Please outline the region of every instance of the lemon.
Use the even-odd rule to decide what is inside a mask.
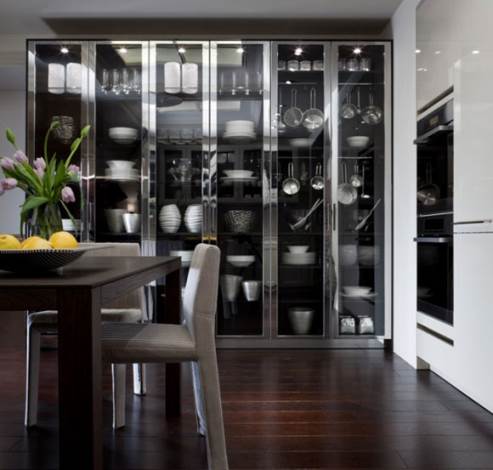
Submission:
[[[21,248],[21,244],[17,238],[11,235],[7,234],[0,234],[0,249],[5,250],[12,250],[19,249]]]
[[[78,247],[78,243],[76,239],[73,235],[69,233],[64,231],[60,231],[52,234],[49,240],[53,248],[60,249],[69,249]]]
[[[42,238],[37,236],[32,236],[34,237],[30,237],[22,242],[21,247],[22,249],[27,250],[49,250],[53,249],[51,243],[46,240]]]

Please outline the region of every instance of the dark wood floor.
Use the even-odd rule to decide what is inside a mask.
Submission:
[[[219,357],[229,460],[231,468],[242,469],[421,469],[493,469],[493,416],[469,400],[434,374],[426,372],[417,373],[392,354],[374,350],[366,351],[347,350],[343,351],[220,351]],[[163,410],[163,381],[159,367],[150,367],[149,394],[145,398],[133,397],[129,392],[127,401],[128,427],[113,434],[111,427],[111,404],[108,398],[105,402],[105,467],[109,469],[188,469],[207,469],[204,440],[196,435],[188,373],[184,379],[184,414],[180,420],[166,421]],[[0,350],[0,469],[37,469],[56,468],[57,455],[56,402],[56,352],[44,352],[42,362],[40,420],[38,428],[28,432],[23,427],[24,355],[18,349]],[[105,375],[105,389],[109,391],[109,376]]]

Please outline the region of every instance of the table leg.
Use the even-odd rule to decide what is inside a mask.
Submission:
[[[103,466],[102,449],[102,375],[100,293],[98,289],[80,289],[59,290],[57,293],[59,332],[58,362],[59,370],[60,443],[60,468],[74,470],[101,470]]]
[[[165,403],[167,417],[179,416],[181,412],[181,402],[180,397],[181,393],[181,367],[179,363],[167,363],[166,367],[165,390],[166,404]],[[179,324],[181,311],[181,270],[176,270],[167,275],[166,280],[166,291],[164,310],[166,313],[164,320],[165,323]]]

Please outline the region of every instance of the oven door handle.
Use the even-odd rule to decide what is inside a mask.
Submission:
[[[450,243],[453,241],[453,237],[415,237],[414,240],[415,242],[420,243],[441,244],[445,244]]]
[[[418,136],[414,141],[414,144],[420,144],[427,143],[429,139],[429,138],[438,133],[443,132],[449,132],[453,130],[453,125],[440,125],[423,134]]]

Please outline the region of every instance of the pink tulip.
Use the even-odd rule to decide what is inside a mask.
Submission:
[[[4,190],[9,190],[14,189],[17,185],[17,180],[14,178],[6,178],[2,180],[1,179],[0,184]]]
[[[27,163],[28,161],[28,159],[24,152],[20,150],[18,150],[14,153],[13,158],[16,162],[17,162],[21,164]]]
[[[62,199],[65,203],[75,202],[75,196],[72,189],[70,187],[66,186],[62,189],[61,193]]]
[[[5,170],[14,170],[15,166],[15,161],[10,158],[6,157],[2,157],[4,158],[0,159],[0,166]]]
[[[76,165],[75,164],[71,164],[70,166],[69,164],[68,171],[69,175],[73,177],[73,178],[77,178],[78,177],[80,172],[80,168]]]
[[[44,158],[39,157],[35,159],[33,165],[36,170],[42,170],[44,173],[44,171],[46,168],[46,163],[44,159]]]

